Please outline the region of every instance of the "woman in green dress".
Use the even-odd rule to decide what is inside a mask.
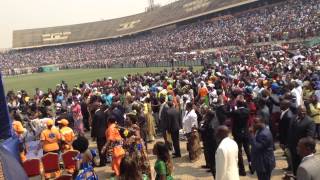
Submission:
[[[173,180],[173,177],[171,176],[173,168],[173,166],[169,152],[167,145],[163,142],[157,142],[154,146],[153,151],[154,155],[158,156],[157,157],[157,160],[155,164],[155,168],[156,176],[155,180]]]

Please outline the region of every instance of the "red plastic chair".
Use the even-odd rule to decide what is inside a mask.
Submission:
[[[67,175],[62,175],[54,179],[57,180],[72,180],[72,175],[66,174]]]
[[[46,153],[41,159],[43,166],[43,170],[45,174],[45,179],[50,178],[59,176],[61,174],[60,170],[59,161],[59,155],[55,153]]]
[[[40,160],[38,159],[30,159],[23,162],[23,167],[28,177],[32,177],[39,176],[41,175],[40,164]]]
[[[65,169],[68,173],[73,174],[74,170],[75,171],[77,163],[76,157],[79,155],[79,151],[74,150],[70,150],[62,154],[62,159],[64,166]]]

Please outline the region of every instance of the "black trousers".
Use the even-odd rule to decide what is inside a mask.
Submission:
[[[216,141],[215,140],[207,141],[209,140],[204,140],[203,142],[204,150],[204,154],[207,167],[208,166],[209,166],[211,171],[214,177],[216,171],[215,164],[215,154],[217,147]]]
[[[270,180],[271,176],[271,171],[263,172],[261,172],[257,171],[258,180]]]
[[[168,141],[167,132],[166,134],[167,131],[166,130],[162,130],[162,134],[164,139],[164,141],[170,151],[172,150],[172,144]],[[172,139],[172,134],[171,137]]]
[[[89,117],[83,117],[83,120],[84,128],[89,131],[90,130]]]
[[[177,156],[181,156],[180,148],[179,135],[179,131],[173,131],[175,132],[170,132],[171,134],[172,139],[173,143],[173,145],[176,157]]]
[[[106,153],[103,153],[102,155],[101,151],[103,147],[106,143],[106,138],[104,137],[97,137],[96,142],[97,142],[97,146],[100,160],[100,164],[98,165],[102,166],[106,165],[107,157],[106,158]]]
[[[243,160],[242,151],[242,147],[243,147],[247,157],[249,163],[250,161],[251,163],[251,157],[250,146],[249,135],[242,135],[238,136],[234,136],[234,140],[235,140],[238,146],[238,161],[239,171],[240,173],[244,173],[245,172],[245,168]]]
[[[291,158],[292,162],[292,169],[295,176],[297,172],[297,170],[300,164],[302,159],[301,158],[298,154],[296,150],[296,148],[295,150],[292,146],[290,149]]]

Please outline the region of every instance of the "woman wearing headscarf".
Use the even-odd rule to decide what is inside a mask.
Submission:
[[[124,147],[126,151],[126,154],[130,156],[137,164],[139,171],[146,175],[151,179],[151,172],[150,165],[148,157],[146,150],[145,144],[141,136],[140,132],[140,128],[137,123],[137,115],[136,111],[133,111],[127,114],[126,125],[126,129],[125,129],[123,134],[125,141],[125,145]]]

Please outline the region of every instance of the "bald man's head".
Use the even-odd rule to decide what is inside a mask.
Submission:
[[[283,99],[285,100],[281,101],[280,106],[281,109],[284,110],[288,109],[290,107],[291,103],[292,102],[287,99]]]
[[[221,126],[219,126],[217,130],[217,139],[220,141],[229,136],[229,128],[227,126],[223,125]]]
[[[301,120],[303,120],[307,113],[307,110],[305,106],[304,105],[300,105],[298,108],[298,115]]]

